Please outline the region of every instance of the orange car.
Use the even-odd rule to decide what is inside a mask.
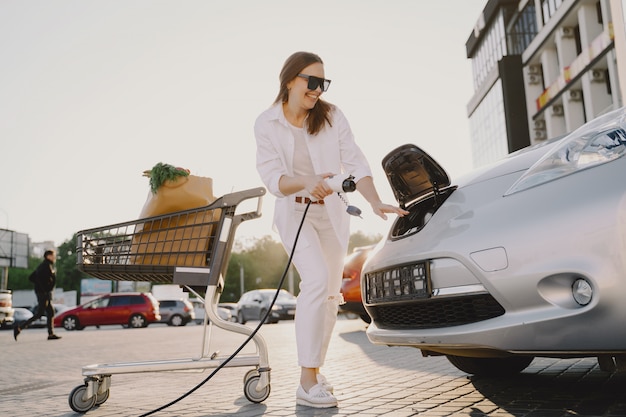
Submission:
[[[340,306],[342,311],[349,312],[359,315],[363,321],[370,323],[371,319],[364,307],[362,303],[360,283],[360,277],[362,266],[375,245],[355,247],[352,253],[347,256],[344,264],[343,277],[341,292],[344,298],[345,304]]]

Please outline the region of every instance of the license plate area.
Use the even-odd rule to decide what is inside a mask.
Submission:
[[[421,262],[399,265],[376,271],[370,272],[365,275],[366,299],[366,304],[372,304],[394,302],[429,298],[432,293],[432,286],[430,278],[430,262]]]

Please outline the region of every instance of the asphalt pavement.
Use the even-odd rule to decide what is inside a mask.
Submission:
[[[294,404],[299,377],[295,349],[293,320],[263,326],[260,330],[268,345],[271,369],[271,392],[266,400],[258,404],[248,402],[243,391],[243,377],[252,367],[224,368],[202,385],[212,371],[194,369],[182,372],[152,372],[144,371],[112,375],[109,400],[85,413],[88,417],[129,416],[143,415],[192,417],[209,416],[299,416],[472,416],[516,416],[549,417],[574,416],[626,416],[626,375],[601,372],[594,359],[537,359],[521,374],[508,378],[473,377],[456,369],[443,357],[422,357],[420,351],[414,348],[377,346],[367,340],[364,321],[340,319],[322,372],[334,386],[340,406],[329,409],[314,409]],[[83,384],[82,366],[198,357],[202,351],[203,327],[192,324],[176,328],[160,324],[141,329],[125,329],[120,326],[105,326],[70,332],[56,329],[63,339],[47,341],[45,329],[27,329],[14,342],[11,330],[0,331],[1,362],[0,373],[0,415],[15,417],[50,416],[65,417],[82,415],[69,408],[68,396],[74,388]],[[245,338],[214,327],[205,351],[209,354],[218,350],[222,355],[232,353]],[[254,345],[247,345],[241,353],[255,354]],[[152,412],[170,403],[174,404],[157,412]],[[254,327],[259,322],[249,322],[247,326]]]

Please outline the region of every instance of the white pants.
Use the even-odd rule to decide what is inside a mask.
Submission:
[[[318,368],[323,365],[332,333],[337,319],[338,305],[344,301],[340,292],[345,254],[345,245],[341,245],[329,219],[325,207],[318,205],[310,205],[299,237],[306,243],[301,246],[298,241],[293,258],[293,262],[301,278],[300,291],[297,301],[297,307],[295,319],[296,339],[299,367]],[[304,212],[305,205],[296,207],[298,211]]]

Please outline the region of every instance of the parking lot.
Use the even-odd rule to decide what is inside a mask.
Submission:
[[[243,376],[251,367],[223,368],[212,379],[182,400],[152,415],[161,416],[445,416],[626,416],[626,375],[602,373],[593,359],[536,359],[520,376],[505,379],[472,377],[457,370],[442,357],[425,359],[417,349],[379,346],[372,345],[367,339],[363,321],[340,319],[323,372],[333,384],[339,401],[339,408],[320,410],[295,405],[295,390],[300,376],[296,361],[293,321],[283,321],[265,326],[260,330],[268,344],[271,368],[271,394],[262,404],[252,404],[243,395]],[[47,341],[45,329],[27,329],[15,343],[11,331],[1,331],[2,367],[0,371],[0,415],[17,417],[36,416],[76,416],[67,403],[71,389],[83,383],[81,370],[84,365],[194,357],[198,356],[201,348],[202,326],[171,327],[160,324],[141,329],[124,329],[120,326],[105,326],[70,332],[58,328],[61,340]],[[87,412],[86,416],[139,416],[150,412],[182,396],[206,379],[210,371],[194,372],[160,372],[113,375],[109,399],[102,405]],[[243,337],[214,328],[209,351],[220,350],[221,354],[229,354],[243,341]],[[242,352],[254,352],[254,346],[247,346]],[[249,322],[248,326],[256,326],[259,322]]]

